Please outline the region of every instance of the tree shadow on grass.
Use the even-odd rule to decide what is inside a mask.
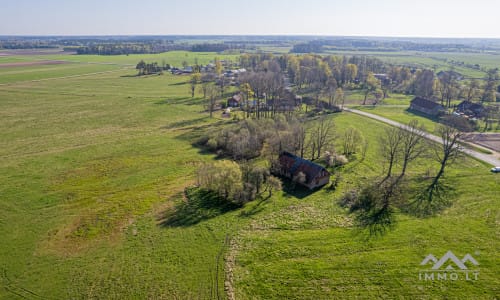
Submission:
[[[169,86],[177,86],[186,85],[188,84],[187,80],[186,82],[182,82],[174,83],[169,84]]]
[[[156,217],[160,227],[187,227],[195,225],[203,221],[208,220],[234,210],[240,208],[241,206],[222,199],[215,193],[194,187],[186,188],[183,201],[179,201],[174,207],[166,210]]]
[[[359,237],[363,240],[367,240],[379,238],[383,236],[396,227],[396,220],[394,215],[394,211],[390,206],[385,208],[374,209],[357,214],[354,219],[355,229],[353,232],[355,236]]]
[[[177,128],[192,127],[196,125],[202,124],[207,122],[208,118],[209,117],[202,117],[198,118],[185,120],[180,121],[171,123],[167,125],[161,127],[161,129],[172,129]]]
[[[204,104],[205,99],[198,97],[192,98],[187,96],[185,97],[170,97],[166,99],[163,99],[154,103],[157,105],[200,105]]]
[[[414,198],[407,203],[400,206],[401,211],[410,215],[421,218],[431,217],[443,211],[451,206],[453,202],[452,200],[456,193],[455,185],[444,181],[440,182],[434,187],[432,199],[429,199],[430,185],[426,180],[422,182],[428,184],[424,185],[420,184],[421,188],[413,192]]]
[[[346,193],[339,201],[340,206],[349,209],[349,213],[353,215],[354,224],[356,229],[354,233],[364,239],[376,238],[382,236],[395,227],[396,221],[394,208],[391,206],[391,202],[398,197],[397,187],[391,182],[383,182],[377,181],[370,185],[358,190],[352,190]]]
[[[248,205],[249,209],[242,210],[239,215],[239,217],[246,218],[248,218],[261,212],[264,210],[265,206],[263,205],[261,205],[267,201],[270,197],[266,197],[268,198],[261,198],[250,205]]]
[[[285,193],[285,197],[288,198],[292,198],[302,199],[307,197],[313,194],[321,189],[322,187],[311,190],[308,188],[292,181],[288,178],[280,177],[283,183],[283,192]]]

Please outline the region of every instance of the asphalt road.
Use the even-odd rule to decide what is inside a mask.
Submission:
[[[461,151],[466,154],[493,166],[500,166],[500,153],[489,150],[494,154],[487,154],[483,153],[467,148],[461,147]],[[405,125],[395,121],[373,114],[353,109],[348,108],[344,108],[344,110],[356,114],[374,119],[396,127],[404,128]],[[428,139],[438,143],[443,143],[440,137],[427,133],[425,133],[425,137]],[[463,141],[461,142],[468,143]]]

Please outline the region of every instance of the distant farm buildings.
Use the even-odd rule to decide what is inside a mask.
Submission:
[[[280,169],[280,175],[289,178],[298,183],[311,189],[323,186],[329,183],[331,174],[323,167],[308,160],[299,157],[288,152],[284,152],[279,156]]]
[[[444,107],[438,103],[428,99],[421,97],[416,97],[411,101],[410,105],[410,109],[416,111],[417,111],[430,116],[437,116],[441,114],[445,111]]]
[[[457,105],[456,110],[457,113],[462,114],[468,117],[475,118],[479,118],[483,116],[485,111],[485,107],[480,103],[474,103],[470,101],[464,101]]]

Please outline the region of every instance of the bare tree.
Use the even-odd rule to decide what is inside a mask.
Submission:
[[[402,137],[401,141],[402,145],[402,162],[403,164],[400,176],[402,178],[405,174],[409,163],[420,157],[425,150],[425,142],[424,132],[425,128],[419,124],[418,120],[411,120],[408,125],[403,128],[401,133]]]
[[[381,154],[385,159],[388,165],[387,172],[386,176],[384,180],[391,177],[393,168],[397,161],[399,157],[400,152],[400,148],[402,141],[403,136],[402,135],[402,130],[397,127],[390,127],[386,129],[384,135],[380,137]]]
[[[331,118],[322,117],[318,121],[311,129],[310,139],[311,145],[311,152],[312,160],[316,159],[321,157],[322,153],[327,146],[331,143],[334,137],[334,123]]]
[[[342,145],[343,147],[343,154],[347,156],[349,156],[355,153],[363,139],[363,138],[358,130],[352,127],[350,127],[345,131]]]
[[[456,158],[460,155],[460,151],[459,138],[461,137],[461,133],[455,128],[443,125],[441,125],[437,128],[437,132],[441,138],[442,144],[436,146],[434,150],[437,160],[440,164],[440,169],[438,173],[434,178],[433,181],[426,191],[427,193],[427,200],[432,202],[434,194],[439,191],[439,181],[442,177],[446,166],[455,161]]]

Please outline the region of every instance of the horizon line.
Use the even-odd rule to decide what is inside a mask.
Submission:
[[[419,39],[478,39],[482,40],[486,39],[491,40],[500,40],[500,36],[496,37],[472,37],[468,36],[466,37],[444,36],[424,36],[402,35],[339,35],[317,34],[289,34],[291,33],[283,34],[244,34],[156,34],[141,33],[137,34],[0,34],[0,37],[136,37],[167,37],[171,36],[176,37],[251,37],[322,37],[329,38],[327,37],[354,38],[396,38]]]

